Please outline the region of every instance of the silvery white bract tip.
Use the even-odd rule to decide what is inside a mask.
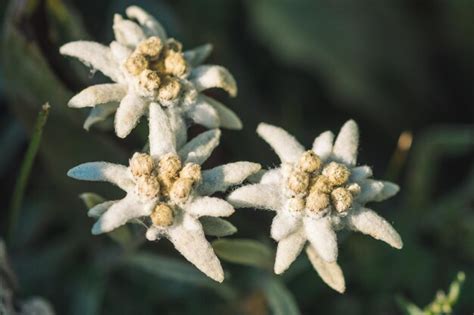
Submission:
[[[89,210],[88,216],[98,219],[91,230],[93,234],[107,233],[127,223],[141,221],[147,228],[146,236],[148,240],[157,240],[163,237],[169,239],[183,256],[209,277],[219,282],[223,281],[224,277],[222,267],[211,246],[205,237],[205,230],[211,235],[223,236],[235,233],[235,228],[225,220],[216,220],[217,218],[230,216],[234,211],[234,207],[225,200],[215,197],[210,197],[213,193],[225,191],[231,187],[240,184],[249,176],[261,170],[259,164],[247,162],[237,162],[219,166],[209,170],[201,170],[201,166],[219,143],[220,131],[215,129],[204,132],[177,150],[170,127],[161,107],[154,104],[150,119],[159,122],[154,124],[155,128],[161,128],[161,133],[167,137],[159,138],[152,134],[156,130],[150,130],[150,153],[136,153],[130,158],[128,166],[104,162],[95,162],[85,163],[75,167],[68,172],[68,176],[79,180],[96,181],[105,181],[115,185],[127,193],[122,199],[100,203]]]
[[[257,208],[277,211],[271,227],[271,235],[278,243],[275,265],[275,272],[279,274],[285,271],[300,253],[308,240],[310,245],[307,252],[313,265],[326,283],[339,292],[343,292],[345,287],[342,273],[336,262],[338,257],[337,230],[345,228],[360,232],[385,242],[395,248],[400,249],[403,245],[401,238],[394,228],[388,222],[366,206],[367,203],[382,201],[395,195],[400,188],[393,183],[371,179],[372,171],[369,166],[357,166],[357,154],[359,138],[358,126],[352,119],[345,123],[336,138],[331,131],[324,132],[315,139],[311,150],[307,150],[291,135],[281,128],[263,123],[258,126],[257,132],[275,151],[282,163],[278,168],[254,175],[257,183],[238,188],[229,195],[227,200],[237,208]]]
[[[99,84],[87,88],[75,95],[67,104],[71,107],[76,108],[93,107],[84,126],[87,130],[96,122],[102,121],[115,112],[115,129],[117,136],[124,138],[133,130],[143,116],[149,113],[150,104],[154,103],[159,104],[170,119],[175,134],[187,134],[185,121],[189,120],[208,128],[217,128],[242,129],[242,123],[235,113],[216,100],[205,96],[200,92],[212,88],[219,88],[225,90],[233,97],[237,95],[237,86],[234,78],[226,68],[216,65],[201,65],[212,51],[212,46],[208,44],[184,52],[181,43],[172,38],[168,38],[164,29],[158,21],[144,10],[136,6],[131,6],[126,9],[127,19],[118,14],[114,16],[113,27],[115,38],[108,46],[89,41],[78,41],[65,44],[60,49],[61,54],[77,58],[93,70],[98,70],[111,79],[114,83]],[[177,136],[178,145],[185,142],[185,136]]]

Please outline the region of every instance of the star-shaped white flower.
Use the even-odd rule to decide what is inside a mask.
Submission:
[[[139,7],[131,6],[126,9],[127,19],[115,14],[113,27],[116,39],[108,46],[89,41],[77,41],[66,44],[59,49],[62,54],[77,58],[93,69],[100,71],[116,83],[99,84],[86,88],[70,100],[68,105],[75,108],[94,107],[83,126],[87,129],[93,124],[106,118],[115,112],[115,130],[118,137],[125,138],[138,123],[141,117],[148,113],[149,105],[153,103],[160,104],[170,118],[171,126],[180,146],[186,141],[186,122],[191,121],[209,128],[223,127],[233,129],[239,129],[243,126],[236,114],[219,102],[200,93],[208,88],[222,88],[234,97],[237,93],[236,81],[226,68],[215,65],[201,65],[211,52],[212,46],[207,44],[182,53],[182,45],[174,39],[168,38],[164,29],[158,21]]]
[[[97,234],[109,232],[129,222],[138,220],[148,226],[146,235],[149,240],[155,240],[161,237],[167,237],[182,255],[208,276],[220,283],[224,277],[222,267],[211,246],[206,239],[199,218],[204,217],[227,217],[235,211],[232,205],[222,199],[209,196],[216,192],[227,190],[230,186],[239,184],[260,169],[260,164],[245,162],[236,162],[201,171],[201,165],[210,155],[219,142],[220,131],[215,129],[204,132],[177,150],[169,121],[163,109],[154,102],[150,108],[150,127],[150,154],[135,152],[128,166],[104,162],[94,162],[82,164],[70,170],[67,174],[75,179],[93,181],[107,181],[117,186],[127,193],[122,200],[102,202],[88,211],[90,216],[99,218],[92,228],[92,233]]]
[[[273,210],[277,212],[271,227],[271,237],[279,242],[274,269],[277,274],[284,272],[297,257],[308,239],[310,246],[307,251],[311,261],[325,281],[341,292],[344,288],[342,273],[336,263],[338,252],[336,231],[345,228],[361,232],[383,241],[396,248],[402,248],[402,241],[399,235],[391,225],[372,210],[365,207],[366,203],[374,201],[381,201],[391,197],[397,193],[399,188],[395,183],[371,179],[372,171],[369,166],[356,166],[359,137],[358,126],[350,119],[341,129],[334,143],[334,134],[329,131],[324,132],[314,140],[312,150],[305,151],[304,147],[292,136],[283,129],[263,123],[259,125],[257,132],[276,152],[282,163],[280,167],[265,172],[258,183],[241,187],[231,193],[227,200],[237,208],[250,207]]]

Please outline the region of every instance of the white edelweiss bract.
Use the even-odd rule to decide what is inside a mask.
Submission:
[[[241,183],[249,176],[261,170],[259,164],[247,162],[237,162],[219,166],[209,170],[201,170],[201,166],[219,143],[220,131],[215,129],[204,132],[177,150],[171,129],[162,108],[156,104],[151,104],[150,125],[161,130],[150,129],[150,153],[134,153],[127,166],[104,162],[83,163],[67,172],[70,177],[81,180],[110,182],[126,192],[125,197],[119,200],[103,202],[90,209],[88,215],[98,219],[91,230],[93,234],[107,233],[129,222],[140,222],[148,227],[146,234],[147,239],[154,240],[164,237],[170,240],[181,254],[209,277],[219,282],[223,281],[224,275],[221,265],[205,235],[199,219],[203,217],[211,218],[226,217],[234,212],[233,206],[225,200],[215,197],[209,197],[212,193],[225,191],[230,187]],[[230,224],[217,220],[210,220],[215,229],[227,225],[233,228]],[[159,139],[154,132],[167,136]]]
[[[276,152],[282,163],[279,167],[254,177],[259,179],[257,184],[246,185],[235,190],[226,199],[237,208],[257,208],[277,211],[271,227],[271,235],[278,243],[274,270],[278,274],[283,273],[299,255],[306,242],[309,240],[308,255],[313,265],[324,281],[339,292],[344,291],[345,286],[343,276],[337,263],[338,249],[336,231],[345,228],[360,232],[381,240],[398,249],[402,248],[402,241],[399,235],[391,225],[372,210],[365,207],[367,202],[382,201],[395,195],[399,189],[397,185],[393,183],[371,179],[372,171],[369,166],[356,166],[359,135],[357,124],[351,120],[344,124],[335,140],[333,132],[325,131],[315,139],[311,150],[306,151],[296,139],[281,128],[262,123],[256,131]]]
[[[170,123],[177,138],[178,147],[186,142],[186,121],[189,120],[211,129],[221,127],[232,129],[241,129],[242,125],[235,113],[219,102],[199,93],[210,88],[221,88],[228,92],[230,96],[237,96],[237,86],[233,77],[226,68],[215,65],[201,65],[212,51],[212,46],[207,44],[188,51],[183,52],[181,43],[167,36],[161,24],[141,8],[133,6],[126,9],[127,20],[116,13],[113,26],[115,40],[108,46],[89,41],[78,41],[65,44],[60,49],[61,54],[77,58],[92,69],[98,70],[111,79],[114,83],[99,84],[86,88],[71,99],[67,105],[74,108],[92,107],[93,108],[84,126],[87,130],[94,123],[104,120],[115,111],[115,130],[118,137],[125,138],[138,123],[141,117],[148,114],[150,103],[158,103],[170,118]],[[104,106],[107,106],[105,110],[95,110]]]

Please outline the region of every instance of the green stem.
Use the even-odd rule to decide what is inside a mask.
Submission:
[[[46,124],[50,109],[50,105],[46,102],[42,107],[37,117],[31,140],[24,158],[22,162],[20,172],[17,180],[15,184],[14,191],[10,203],[9,211],[10,217],[8,231],[9,229],[8,238],[10,242],[12,240],[17,223],[21,206],[29,176],[40,144],[44,125]]]

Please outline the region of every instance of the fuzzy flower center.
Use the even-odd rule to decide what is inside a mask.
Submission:
[[[320,157],[311,150],[303,153],[300,159],[292,168],[286,182],[287,187],[292,196],[289,202],[289,208],[293,211],[302,211],[304,208],[311,212],[317,213],[331,207],[339,213],[345,213],[351,206],[354,198],[360,191],[360,186],[355,183],[349,183],[348,181],[351,174],[349,169],[343,164],[335,162],[323,163]]]
[[[170,153],[165,155],[156,163],[152,157],[145,153],[135,153],[129,162],[129,168],[136,185],[136,194],[143,200],[151,200],[155,199],[159,200],[150,217],[154,225],[161,226],[170,226],[173,222],[175,209],[175,205],[186,201],[190,196],[193,186],[201,180],[201,169],[200,165],[193,163],[188,163],[183,166],[179,157],[175,154]]]
[[[182,52],[182,45],[177,41],[169,38],[165,44],[159,37],[152,36],[140,43],[132,54],[128,58],[125,63],[125,67],[129,74],[137,79],[139,87],[147,92],[151,92],[161,100],[170,101],[176,99],[179,95],[182,88],[179,78],[185,74],[188,68]]]

